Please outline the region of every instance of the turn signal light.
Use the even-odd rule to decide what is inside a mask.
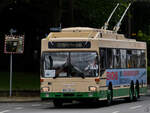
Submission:
[[[44,82],[44,79],[40,79],[40,82]]]
[[[95,82],[97,82],[97,84],[100,80],[100,78],[95,78]]]

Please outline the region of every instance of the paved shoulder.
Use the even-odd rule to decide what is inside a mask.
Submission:
[[[41,101],[40,97],[0,97],[0,102],[31,102],[34,101],[32,102],[37,101]]]

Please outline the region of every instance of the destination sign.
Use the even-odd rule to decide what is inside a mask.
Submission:
[[[70,48],[72,49],[75,48],[73,49],[78,48],[90,48],[91,47],[91,43],[89,42],[83,41],[85,42],[81,41],[83,42],[79,41],[81,42],[49,42],[48,44],[48,48],[53,49],[57,48],[66,49]]]

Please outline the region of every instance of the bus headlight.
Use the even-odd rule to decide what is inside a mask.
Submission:
[[[97,91],[97,87],[93,86],[89,86],[89,91],[93,92]]]
[[[50,90],[50,88],[48,87],[43,87],[42,89],[41,87],[41,92],[49,92]]]

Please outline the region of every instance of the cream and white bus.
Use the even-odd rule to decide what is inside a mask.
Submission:
[[[147,74],[146,43],[137,41],[133,39],[129,39],[125,38],[123,34],[118,34],[112,31],[100,29],[80,27],[74,27],[72,28],[66,28],[59,32],[52,32],[44,39],[42,39],[41,48],[41,76],[40,80],[41,84],[41,91],[40,95],[42,99],[49,99],[53,101],[55,106],[61,106],[65,102],[76,100],[83,101],[89,100],[93,101],[102,100],[107,100],[108,103],[111,103],[113,99],[120,98],[127,98],[131,100],[138,99],[141,95],[146,93],[147,85]]]

